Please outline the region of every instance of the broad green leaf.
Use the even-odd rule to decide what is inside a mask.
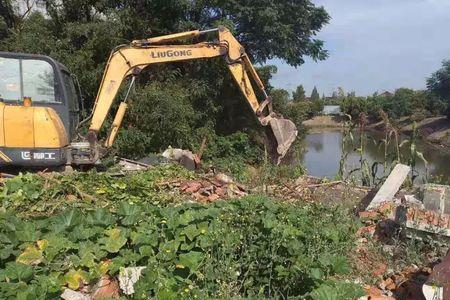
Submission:
[[[64,250],[67,250],[73,248],[73,243],[69,240],[60,234],[56,235],[51,234],[51,235],[46,236],[47,245],[44,249],[44,254],[46,258],[50,261],[52,261],[58,254]]]
[[[126,244],[127,240],[125,236],[124,235],[122,230],[118,228],[114,228],[112,229],[104,231],[107,236],[100,239],[100,242],[105,250],[111,253],[116,253]]]
[[[5,246],[1,249],[0,250],[0,260],[5,260],[9,258],[14,252],[14,247],[11,245],[7,245],[9,246]]]
[[[196,225],[192,224],[190,225],[189,225],[182,230],[181,233],[182,234],[186,235],[189,239],[191,241],[193,241],[197,235],[198,236],[200,234],[200,230],[198,229]]]
[[[137,223],[141,218],[142,214],[142,210],[139,205],[134,204],[130,204],[127,202],[121,202],[119,205],[118,214],[124,217],[122,219],[121,221],[123,225],[131,225]]]
[[[179,260],[178,265],[181,265],[189,268],[191,272],[195,272],[198,268],[200,264],[204,257],[204,254],[200,252],[192,251],[187,253],[179,255]]]
[[[68,228],[70,228],[77,225],[82,223],[83,218],[80,212],[76,209],[72,209],[70,210],[65,212],[53,219],[53,230],[57,232],[60,232]]]
[[[38,240],[40,233],[36,228],[36,227],[33,223],[26,221],[19,223],[17,227],[16,236],[19,241],[32,242]]]
[[[86,219],[89,224],[105,226],[109,226],[115,222],[115,218],[106,209],[102,208],[100,208],[88,214]]]
[[[341,298],[335,288],[325,284],[323,284],[311,292],[311,298],[314,300],[343,300],[347,298]]]
[[[25,250],[17,257],[16,262],[21,263],[28,265],[36,265],[42,262],[43,258],[42,251],[37,248],[33,245],[28,245]]]
[[[9,262],[11,263],[7,263],[5,270],[5,274],[8,278],[12,280],[23,281],[27,281],[32,277],[34,272],[32,267],[31,266],[16,262]]]
[[[87,282],[87,273],[79,269],[77,270],[71,270],[67,273],[64,276],[64,280],[65,284],[67,284],[70,289],[76,290],[80,287],[81,283],[83,283]]]
[[[322,278],[324,274],[322,270],[318,268],[311,268],[309,271],[312,278],[318,280],[322,279]]]

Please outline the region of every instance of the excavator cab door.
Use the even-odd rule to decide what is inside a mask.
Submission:
[[[77,123],[79,112],[78,96],[71,76],[66,67],[49,57],[40,55],[6,52],[0,52],[0,98],[6,105],[22,105],[24,97],[31,97],[33,107],[49,107],[55,110],[63,123],[68,136],[72,137]]]

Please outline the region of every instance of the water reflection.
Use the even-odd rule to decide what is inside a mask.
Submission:
[[[343,133],[340,131],[323,131],[325,132],[313,133],[308,134],[305,140],[305,151],[302,156],[302,161],[307,170],[308,174],[320,177],[334,178],[337,174],[342,153],[342,143]],[[446,152],[429,145],[422,141],[418,141],[416,144],[418,151],[423,153],[424,157],[428,162],[427,166],[422,160],[417,160],[416,168],[419,174],[416,183],[426,182],[426,172],[430,175],[444,181],[450,181],[450,154]],[[368,161],[370,166],[375,162],[384,163],[384,145],[380,142],[384,137],[382,133],[370,133],[367,137],[364,158]],[[350,153],[347,159],[346,166],[347,171],[360,167],[359,154],[355,152],[352,144],[349,143],[344,146],[345,151]],[[410,151],[409,144],[400,148],[400,153],[403,161],[406,161],[410,156]],[[393,144],[387,150],[389,162],[397,157],[396,148]],[[380,164],[377,172],[379,178],[383,176],[383,166]],[[356,140],[359,137],[356,131],[354,134]],[[402,140],[406,138],[402,136]]]

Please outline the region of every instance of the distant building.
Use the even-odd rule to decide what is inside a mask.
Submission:
[[[323,115],[341,115],[342,113],[339,105],[325,105],[322,112]]]
[[[387,98],[395,96],[394,95],[394,94],[388,91],[386,91],[380,94],[379,95],[379,96]]]

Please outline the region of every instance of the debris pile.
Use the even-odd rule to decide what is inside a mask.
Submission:
[[[230,177],[222,173],[220,173],[211,178],[207,177],[203,179],[195,180],[188,180],[180,182],[179,188],[181,193],[188,194],[193,197],[196,201],[201,202],[212,202],[220,199],[239,198],[248,194],[245,187],[241,184],[237,183]]]
[[[119,275],[115,277],[111,277],[107,275],[102,276],[98,282],[94,286],[85,285],[77,291],[69,288],[65,289],[61,296],[62,299],[67,300],[90,300],[113,299],[119,299],[121,294],[126,295],[132,295],[135,293],[134,286],[141,276],[142,271],[147,267],[127,267],[125,268],[121,268]]]
[[[407,266],[402,269],[394,270],[389,267],[388,259],[382,257],[377,260],[373,255],[368,244],[368,238],[381,242],[384,254],[394,259],[398,255],[395,243],[390,243],[396,238],[411,238],[429,241],[435,243],[443,237],[450,237],[450,216],[445,213],[449,209],[450,200],[448,186],[424,185],[418,195],[402,195],[398,192],[404,180],[404,175],[408,172],[408,168],[402,165],[397,166],[364,211],[359,212],[360,219],[364,222],[364,226],[356,232],[360,237],[358,247],[358,260],[373,270],[371,275],[378,279],[376,285],[364,287],[367,295],[364,299],[435,299],[447,299],[441,295],[445,294],[445,287],[450,279],[450,273],[445,271],[449,263],[440,264],[431,269],[432,264],[421,267],[414,265]],[[437,261],[440,256],[433,252],[432,257],[428,257],[428,262]],[[450,261],[449,255],[445,258]],[[402,233],[406,231],[406,236]],[[415,197],[419,196],[420,200]]]

